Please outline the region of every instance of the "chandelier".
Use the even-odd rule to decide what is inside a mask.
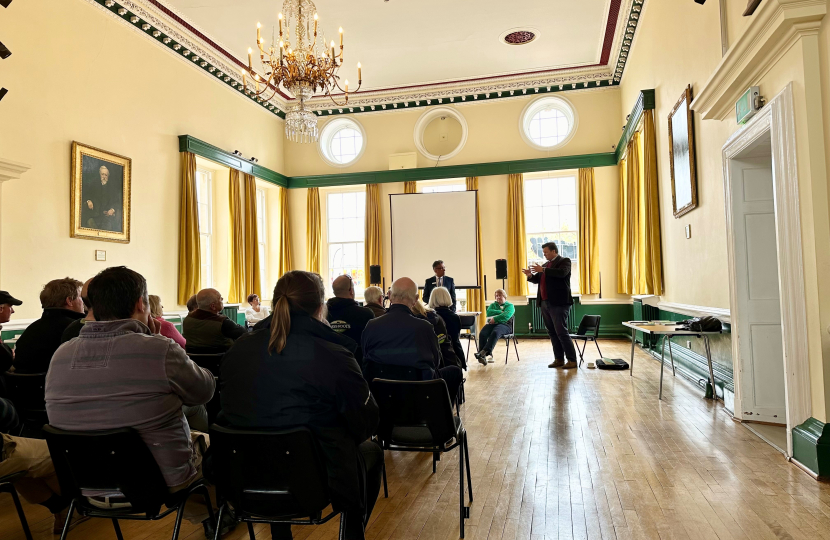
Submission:
[[[343,29],[339,28],[339,49],[336,49],[333,39],[328,46],[324,35],[318,36],[318,17],[313,0],[284,0],[283,13],[279,13],[279,42],[273,35],[271,45],[266,45],[261,30],[261,25],[257,23],[257,46],[265,78],[253,70],[253,50],[248,48],[248,70],[242,74],[244,90],[248,94],[267,101],[274,97],[281,86],[296,99],[288,108],[285,119],[285,135],[288,140],[299,143],[309,143],[318,141],[317,116],[307,106],[307,101],[317,93],[330,98],[335,105],[342,107],[348,103],[349,95],[348,79],[340,86],[338,72],[343,63]],[[332,94],[336,89],[344,94],[344,102],[338,102]],[[355,92],[359,90],[362,83],[361,65],[358,61],[358,86]],[[247,74],[251,76],[253,88],[249,88]]]

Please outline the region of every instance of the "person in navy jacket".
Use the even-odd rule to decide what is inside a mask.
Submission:
[[[426,280],[423,291],[423,301],[428,304],[432,291],[436,288],[441,287],[445,287],[450,294],[452,301],[450,308],[454,313],[456,310],[456,292],[453,278],[446,276],[446,266],[442,260],[438,260],[433,263],[434,276]]]

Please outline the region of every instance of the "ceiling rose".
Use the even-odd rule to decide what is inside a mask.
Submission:
[[[536,39],[536,35],[533,31],[527,30],[521,30],[515,31],[509,33],[502,38],[504,42],[510,45],[522,45],[530,43]]]

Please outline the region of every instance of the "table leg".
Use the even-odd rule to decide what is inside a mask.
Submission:
[[[636,330],[632,328],[632,339],[631,346],[630,369],[630,376],[633,376],[633,370],[634,358],[636,338]]]
[[[676,372],[671,345],[671,336],[667,336],[668,342],[668,348],[669,350],[671,363],[673,371],[673,376],[677,377],[676,376]]]
[[[661,369],[660,373],[659,394],[659,399],[662,400],[663,377],[664,367],[664,357],[665,349],[666,335],[664,335],[661,344]]]
[[[717,393],[716,389],[715,380],[711,355],[711,350],[708,336],[703,334],[702,338],[703,337],[706,354],[709,372],[711,385],[712,385],[713,396],[713,400],[717,401]]]

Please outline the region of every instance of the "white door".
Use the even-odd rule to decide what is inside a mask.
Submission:
[[[773,178],[769,142],[767,138],[761,146],[749,150],[730,164],[733,179],[732,190],[737,295],[740,317],[732,337],[740,340],[742,357],[737,368],[741,370],[741,417],[747,421],[786,424],[785,408],[786,404],[781,312],[780,303]]]

